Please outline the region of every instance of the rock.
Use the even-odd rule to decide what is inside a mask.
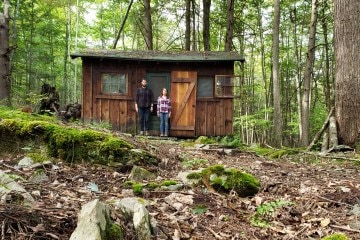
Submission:
[[[43,170],[37,170],[39,171],[35,171],[29,179],[30,182],[34,183],[38,183],[45,182],[49,181],[49,178]]]
[[[23,168],[27,168],[31,167],[34,163],[33,159],[29,157],[23,157],[25,158],[21,159],[17,165],[17,168],[21,169]]]
[[[122,233],[119,233],[121,236],[117,236],[116,238],[112,238],[108,234],[117,231],[113,231],[114,227],[114,224],[110,223],[111,221],[109,218],[109,210],[108,206],[103,203],[98,200],[100,199],[96,199],[91,202],[87,203],[83,205],[80,213],[78,216],[78,220],[76,229],[71,235],[70,240],[98,240],[105,239],[103,240],[110,239],[123,239],[122,237]]]
[[[151,231],[148,211],[143,204],[136,203],[134,206],[134,210],[133,221],[137,237],[138,240],[150,240],[151,238]]]
[[[31,205],[35,200],[23,187],[14,180],[14,176],[11,176],[11,177],[0,170],[0,194],[1,202],[6,202],[6,200],[8,196],[8,194],[14,194],[12,193],[20,194],[24,199],[23,203],[26,205]]]
[[[150,181],[156,179],[156,175],[143,168],[136,166],[134,166],[131,171],[130,176],[129,174],[129,179],[136,182],[140,182],[145,180]]]

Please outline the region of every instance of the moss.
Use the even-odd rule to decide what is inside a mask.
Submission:
[[[348,238],[345,234],[341,233],[334,233],[336,234],[332,234],[328,236],[321,238],[321,240],[348,240]]]
[[[185,177],[188,179],[201,179],[202,177],[201,173],[195,172],[193,172],[189,174]]]
[[[126,181],[125,183],[124,181],[123,187],[127,189],[131,189],[135,183],[131,181]]]
[[[251,196],[257,193],[260,187],[260,183],[258,179],[251,175],[232,168],[226,169],[221,165],[214,165],[202,170],[201,174],[203,178],[211,184],[217,191],[224,192],[228,192],[232,190],[236,191],[240,196]]]
[[[114,223],[109,223],[108,221],[106,229],[106,238],[104,239],[111,240],[122,240],[124,238],[123,233],[123,231],[121,227]]]
[[[176,185],[177,183],[177,181],[171,180],[166,180],[162,182],[161,185],[162,186],[167,186]]]
[[[37,153],[33,152],[35,153],[28,153],[27,156],[32,159],[35,163],[42,163],[49,160],[50,159],[46,156],[41,154],[42,153]]]
[[[132,188],[135,195],[141,195],[142,193],[143,185],[140,183],[137,183],[133,184]]]
[[[195,141],[195,143],[202,144],[211,144],[216,143],[216,141],[208,137],[205,136],[202,136],[198,137]]]
[[[160,185],[160,184],[152,182],[151,182],[147,184],[146,187],[148,189],[153,190],[161,186]]]

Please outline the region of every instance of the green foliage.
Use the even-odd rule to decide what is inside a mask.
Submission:
[[[193,214],[200,215],[205,213],[209,210],[208,209],[205,205],[196,205],[195,207],[191,209],[191,211]]]
[[[46,156],[40,153],[32,152],[34,153],[28,153],[27,156],[31,158],[35,163],[42,163],[49,160],[49,157]]]
[[[210,138],[206,136],[202,136],[198,137],[195,141],[195,143],[202,144],[213,144],[217,142],[215,140]]]
[[[335,233],[333,234],[332,234],[328,236],[321,238],[321,240],[347,240],[349,239],[345,234],[341,233]]]
[[[262,227],[270,227],[271,225],[269,221],[273,214],[279,209],[285,206],[291,205],[294,204],[288,201],[285,201],[281,199],[277,200],[259,205],[256,209],[256,213],[254,215],[251,219],[251,224],[255,226]]]

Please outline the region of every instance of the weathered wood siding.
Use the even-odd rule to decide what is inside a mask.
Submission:
[[[111,59],[83,58],[83,76],[82,117],[85,122],[89,121],[110,123],[114,130],[131,133],[136,133],[138,126],[137,122],[138,120],[134,105],[136,91],[142,78],[146,77],[146,73],[181,71],[196,71],[198,76],[233,75],[233,62],[214,63],[188,62],[153,62],[123,61]],[[233,100],[230,98],[197,98],[196,102],[195,125],[195,135],[198,136],[204,135],[209,136],[221,136],[233,133]],[[110,72],[119,72],[128,74],[128,95],[101,95],[101,73],[108,73]],[[178,130],[175,134],[181,138],[188,135]],[[188,116],[194,117],[193,114]],[[154,96],[155,100],[158,97]]]

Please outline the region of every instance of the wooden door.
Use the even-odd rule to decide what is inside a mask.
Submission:
[[[191,137],[195,136],[196,97],[196,90],[197,72],[179,71],[173,71],[171,74],[171,93],[170,97],[172,106],[170,122],[170,135],[172,136]]]

